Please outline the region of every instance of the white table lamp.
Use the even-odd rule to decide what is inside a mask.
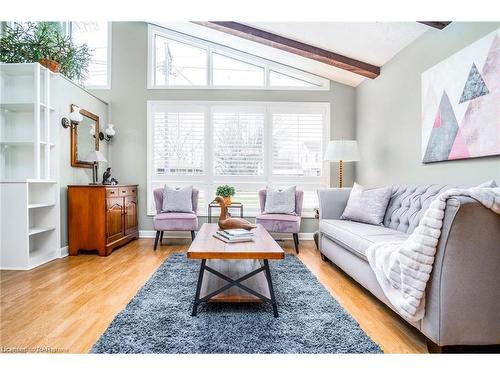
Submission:
[[[324,160],[338,162],[339,164],[339,187],[342,188],[343,184],[343,162],[359,161],[360,158],[357,141],[355,140],[333,140],[328,143],[324,157]]]
[[[97,185],[98,163],[101,162],[107,162],[107,160],[101,152],[97,150],[93,150],[95,151],[90,151],[87,155],[84,160],[88,162],[92,162],[93,164],[93,180],[92,185]]]

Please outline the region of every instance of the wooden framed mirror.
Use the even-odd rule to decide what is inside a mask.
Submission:
[[[80,113],[83,117],[83,119],[77,126],[71,126],[71,166],[81,168],[93,168],[93,163],[82,160],[90,151],[99,150],[99,136],[95,136],[99,134],[99,116],[96,115],[84,109],[80,109]],[[72,103],[70,110],[72,112],[76,105]],[[93,127],[95,128],[94,136],[90,133]]]

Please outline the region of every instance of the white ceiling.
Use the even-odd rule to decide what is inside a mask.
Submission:
[[[245,22],[245,24],[289,38],[312,45],[359,60],[373,65],[382,66],[391,59],[400,51],[429,29],[428,26],[414,22],[270,22]],[[277,49],[188,22],[170,22],[168,23],[155,23],[161,26],[190,35],[284,64],[342,83],[355,87],[367,78],[341,69]]]

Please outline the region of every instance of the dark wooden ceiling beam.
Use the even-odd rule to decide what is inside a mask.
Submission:
[[[200,21],[193,23],[207,27],[262,44],[317,61],[360,75],[370,78],[376,78],[380,73],[380,67],[357,60],[326,50],[275,34],[259,29],[239,23],[230,21]]]
[[[443,29],[451,23],[451,21],[416,21],[419,23],[424,24],[431,27],[441,30]]]

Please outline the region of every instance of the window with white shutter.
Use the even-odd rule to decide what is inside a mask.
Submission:
[[[302,113],[288,110],[284,108],[279,110],[271,115],[272,128],[273,132],[272,137],[272,175],[282,176],[321,177],[323,161],[323,147],[324,117],[324,113],[310,112]]]
[[[212,111],[212,115],[214,154],[214,176],[262,176],[264,172],[264,144],[263,140],[264,130],[265,107],[255,108],[238,106],[234,107],[214,107]]]
[[[188,176],[201,175],[204,173],[204,161],[205,155],[204,150],[205,134],[205,113],[203,108],[190,106],[173,106],[161,104],[155,104],[150,114],[153,126],[153,149],[154,175]]]
[[[199,215],[207,215],[206,206],[214,196],[217,186],[227,184],[234,186],[237,192],[232,201],[244,203],[246,215],[252,216],[260,212],[258,196],[258,191],[268,186],[283,187],[294,185],[304,192],[304,216],[312,215],[317,203],[317,188],[329,186],[329,167],[323,160],[323,151],[329,138],[329,104],[321,103],[229,102],[149,101],[148,106],[148,214],[154,214],[153,189],[164,185],[179,186],[192,185],[200,190]]]

